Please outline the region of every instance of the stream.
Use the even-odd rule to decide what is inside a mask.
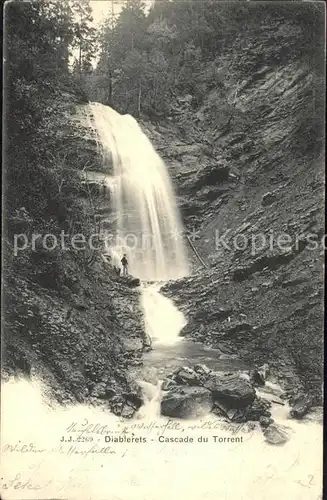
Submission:
[[[317,500],[321,498],[322,459],[322,428],[319,410],[313,411],[300,421],[289,419],[289,405],[272,405],[272,416],[277,423],[288,426],[291,437],[283,446],[274,446],[266,442],[258,422],[231,424],[211,413],[197,419],[172,419],[160,415],[161,381],[179,366],[203,364],[216,371],[247,370],[247,366],[237,359],[223,358],[218,351],[178,336],[187,320],[171,300],[159,293],[163,282],[190,274],[190,266],[182,237],[183,228],[172,185],[165,165],[135,120],[99,103],[91,103],[90,109],[105,165],[112,165],[108,176],[113,212],[118,217],[114,244],[110,246],[113,263],[119,265],[121,256],[126,254],[132,273],[142,280],[140,297],[146,332],[152,339],[152,350],[144,354],[144,366],[135,376],[143,391],[144,404],[131,420],[111,414],[106,403],[63,406],[53,404],[42,381],[32,376],[30,380],[13,378],[2,384],[2,476],[0,480],[3,500],[165,500],[274,500],[279,497],[294,500]],[[270,400],[281,394],[281,388],[268,381],[259,393]],[[128,245],[133,239],[133,249]]]
[[[2,386],[2,431],[5,438],[2,442],[3,457],[2,486],[4,500],[75,499],[86,500],[183,500],[216,499],[273,500],[277,497],[295,500],[317,500],[321,498],[322,457],[322,427],[319,421],[319,412],[312,412],[300,422],[288,418],[289,406],[272,405],[272,415],[276,422],[287,426],[292,434],[290,440],[282,446],[269,445],[265,440],[258,423],[228,424],[212,414],[193,420],[171,419],[160,415],[160,378],[177,366],[200,362],[219,370],[228,367],[217,358],[217,353],[212,349],[177,338],[185,319],[170,299],[161,296],[158,285],[142,289],[142,300],[148,332],[152,332],[153,350],[145,355],[145,368],[155,369],[158,379],[156,383],[140,381],[144,394],[145,403],[133,419],[127,420],[111,415],[105,407],[85,405],[63,407],[55,406],[46,399],[46,391],[40,380],[11,380]],[[268,382],[259,394],[267,398],[273,398],[280,388]],[[227,369],[241,369],[237,363]],[[230,438],[239,437],[239,443]]]
[[[141,289],[141,302],[144,313],[146,332],[152,339],[152,350],[144,354],[144,365],[155,369],[160,380],[180,366],[192,366],[196,364],[204,364],[214,371],[227,371],[244,370],[250,367],[238,359],[221,359],[221,353],[220,351],[207,346],[200,342],[195,342],[179,336],[181,329],[186,325],[187,321],[183,314],[176,308],[171,300],[165,297],[160,293],[160,289],[163,283],[157,283],[146,286],[144,284]]]

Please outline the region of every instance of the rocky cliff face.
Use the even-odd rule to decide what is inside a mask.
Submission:
[[[242,358],[253,364],[269,363],[274,373],[291,392],[300,387],[313,393],[319,401],[321,383],[323,255],[321,244],[314,244],[323,236],[323,86],[324,80],[320,15],[309,30],[304,21],[296,16],[286,19],[277,13],[267,21],[265,16],[220,51],[215,60],[201,67],[203,97],[200,101],[191,95],[176,95],[173,114],[164,122],[155,124],[143,119],[143,128],[167,163],[174,181],[185,224],[206,266],[192,276],[162,288],[187,315],[188,322],[181,334]],[[99,256],[85,255],[81,265],[80,254],[46,252],[36,247],[10,262],[7,271],[5,373],[37,373],[47,380],[59,401],[105,399],[116,413],[130,416],[141,403],[139,392],[128,375],[128,367],[139,363],[145,345],[138,293],[110,274]],[[56,146],[63,151],[77,181],[73,196],[90,221],[103,210],[107,219],[106,199],[94,207],[90,201],[90,190],[83,187],[81,171],[102,171],[103,165],[88,118],[85,98],[74,93],[58,91],[42,120]],[[33,231],[25,211],[17,216],[16,232]],[[198,267],[197,257],[190,253],[193,263]]]
[[[73,206],[72,224],[67,229],[63,247],[56,227],[52,230],[44,214],[43,226],[30,217],[25,207],[20,208],[11,219],[11,229],[16,234],[25,234],[28,239],[28,245],[14,256],[13,241],[14,236],[9,234],[6,243],[6,266],[5,271],[3,376],[7,377],[15,375],[36,376],[45,381],[51,396],[62,403],[83,402],[96,403],[103,400],[115,414],[130,417],[142,403],[140,391],[130,375],[130,368],[141,363],[142,352],[146,344],[138,290],[130,280],[117,277],[113,270],[97,251],[73,249],[71,243],[73,235],[87,230],[87,234],[97,232],[96,211],[109,206],[109,202],[92,187],[85,185],[81,173],[86,170],[101,170],[103,166],[94,136],[88,122],[86,100],[74,92],[59,92],[53,92],[43,121],[49,129],[48,139],[56,142],[58,148],[65,156],[65,166],[76,180],[72,195],[77,205]],[[34,233],[56,235],[60,243],[53,250],[46,250],[39,239],[32,248],[31,241]]]
[[[169,165],[178,185],[180,203],[187,229],[193,230],[195,246],[208,265],[192,277],[163,288],[187,314],[188,322],[182,334],[239,356],[253,363],[269,362],[290,390],[300,386],[320,397],[321,387],[323,264],[323,149],[323,51],[310,58],[307,50],[299,51],[299,45],[307,33],[299,24],[276,18],[270,26],[263,24],[245,40],[236,40],[234,48],[224,52],[216,61],[218,69],[229,65],[224,84],[211,89],[200,107],[192,109],[192,95],[179,100],[184,113],[175,119],[175,127],[165,124],[152,130],[152,137]],[[317,24],[313,28],[319,41],[322,37]]]

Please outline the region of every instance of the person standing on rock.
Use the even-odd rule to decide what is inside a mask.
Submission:
[[[122,268],[123,273],[122,271],[123,276],[128,274],[128,263],[126,254],[124,254],[122,260],[121,258]]]

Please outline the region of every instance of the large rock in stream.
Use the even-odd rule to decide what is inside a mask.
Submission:
[[[290,412],[290,416],[293,418],[301,419],[308,413],[311,408],[313,404],[314,400],[313,396],[309,394],[301,394],[295,398],[294,404]]]
[[[210,390],[214,401],[222,404],[228,408],[244,408],[252,404],[255,398],[255,390],[251,384],[237,373],[225,373],[211,372],[203,386],[207,389]]]
[[[202,387],[176,386],[171,389],[167,394],[165,394],[161,402],[161,414],[166,416],[178,418],[195,418],[206,414],[211,411],[213,404],[211,393],[209,390]]]
[[[173,417],[176,416],[182,418],[184,414],[188,417],[197,407],[203,408],[208,412],[214,408],[225,414],[230,410],[238,410],[242,411],[245,417],[245,410],[249,408],[254,402],[256,395],[255,390],[247,378],[238,373],[234,373],[214,372],[204,365],[196,365],[193,367],[181,367],[176,370],[163,381],[162,389],[168,391],[162,401],[162,414]],[[265,414],[265,412],[258,413]]]
[[[291,435],[291,431],[288,427],[274,423],[271,423],[264,431],[263,433],[265,438],[268,443],[276,445],[280,445],[285,443],[290,439]]]

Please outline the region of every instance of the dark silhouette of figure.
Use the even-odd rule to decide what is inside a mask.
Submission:
[[[121,259],[123,275],[127,275],[128,273],[128,263],[126,254],[124,254],[122,259]]]

